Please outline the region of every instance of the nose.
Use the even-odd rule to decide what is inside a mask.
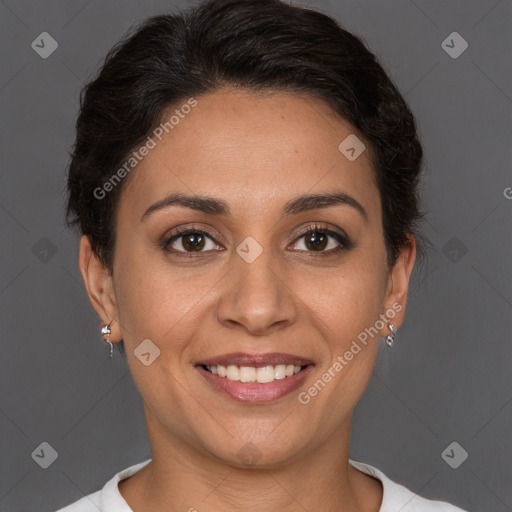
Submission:
[[[285,262],[280,262],[277,256],[270,250],[264,249],[256,259],[249,263],[234,251],[233,256],[232,269],[225,278],[223,290],[217,305],[217,315],[218,321],[228,328],[240,328],[255,336],[267,335],[272,332],[295,323],[298,314],[297,307],[298,298],[293,292],[289,269],[285,268]]]

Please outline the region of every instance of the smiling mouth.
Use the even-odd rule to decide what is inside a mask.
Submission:
[[[237,401],[254,404],[266,404],[278,401],[297,390],[314,370],[315,365],[312,359],[294,354],[281,352],[253,353],[240,351],[212,356],[195,362],[194,366],[211,388]]]
[[[234,382],[267,384],[279,380],[284,380],[298,374],[310,365],[299,366],[297,365],[287,365],[283,364],[260,366],[261,367],[229,365],[228,366],[220,365],[208,365],[200,364],[201,367],[210,373],[217,376]]]

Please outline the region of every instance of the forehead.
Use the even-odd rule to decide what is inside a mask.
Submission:
[[[121,197],[121,204],[129,202],[131,210],[141,213],[152,202],[156,202],[172,192],[214,196],[255,208],[276,208],[292,197],[307,192],[313,193],[330,189],[343,190],[352,195],[371,213],[379,199],[368,147],[353,161],[349,160],[338,146],[349,137],[362,138],[352,125],[334,114],[326,104],[310,97],[289,92],[253,93],[243,90],[227,89],[195,98],[197,103],[193,108],[180,109],[180,103],[167,110],[162,117],[162,124],[174,118],[160,139],[150,134],[156,145],[141,160],[131,174]]]

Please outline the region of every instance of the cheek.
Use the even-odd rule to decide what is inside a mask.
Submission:
[[[120,256],[117,262],[115,284],[119,318],[125,344],[133,350],[142,340],[149,338],[162,350],[162,356],[177,358],[181,352],[180,347],[185,345],[192,332],[197,329],[198,321],[197,315],[201,308],[201,300],[216,282],[211,272],[194,278],[185,277],[182,269],[174,267],[159,256],[134,251],[128,256]],[[172,342],[172,351],[163,350],[168,346]]]
[[[384,267],[375,264],[368,259],[366,261],[353,259],[349,264],[340,266],[336,271],[332,271],[321,277],[317,276],[306,279],[302,282],[299,295],[310,308],[314,310],[316,316],[324,326],[328,339],[337,338],[342,343],[348,339],[356,336],[366,328],[372,326],[383,312],[386,278]]]
[[[306,283],[302,293],[307,293],[309,297],[308,306],[314,313],[309,317],[317,323],[317,328],[325,342],[319,378],[326,383],[327,391],[318,394],[318,404],[321,410],[322,405],[337,412],[333,416],[333,422],[346,414],[357,403],[369,380],[375,361],[380,340],[379,315],[383,314],[386,277],[385,266],[373,260],[366,254],[366,258],[354,258],[350,263],[334,272],[328,278],[317,282]],[[317,391],[312,389],[313,394]]]
[[[134,250],[129,253],[120,249],[118,252],[119,256],[115,263],[114,279],[119,319],[125,344],[133,345],[146,338],[155,339],[157,333],[154,329],[161,324],[161,311],[168,311],[169,323],[175,309],[172,301],[175,294],[167,292],[164,296],[163,291],[170,288],[165,286],[165,275],[160,279],[155,279],[155,272],[154,268],[143,255]]]
[[[314,288],[317,292],[308,303],[314,314],[310,315],[325,342],[323,349],[322,363],[317,376],[324,384],[317,382],[305,391],[304,400],[309,398],[317,404],[313,408],[319,415],[326,407],[332,414],[325,426],[326,429],[335,428],[339,421],[349,413],[361,397],[368,383],[374,366],[380,339],[380,330],[376,324],[379,320],[379,315],[383,313],[383,286],[384,280],[379,272],[370,269],[376,268],[368,264],[365,268],[358,266],[339,272],[336,277],[323,281],[321,286],[308,286],[309,294]]]
[[[315,425],[321,425],[324,435],[331,434],[350,413],[360,399],[370,379],[377,354],[380,337],[374,327],[382,312],[381,286],[375,274],[368,272],[352,272],[347,270],[339,273],[337,277],[323,282],[323,286],[309,287],[318,291],[307,305],[314,311],[309,316],[309,321],[313,321],[323,341],[323,345],[317,354],[321,357],[321,364],[317,370],[315,377],[301,392],[298,400],[307,408],[308,420]]]
[[[118,303],[118,313],[129,366],[134,380],[145,401],[155,410],[163,410],[166,403],[180,404],[183,398],[181,388],[176,382],[183,382],[183,369],[181,365],[184,351],[198,325],[194,320],[194,305],[203,294],[199,294],[198,289],[187,285],[186,280],[176,278],[176,269],[160,268],[155,262],[148,260],[147,255],[141,256],[132,253],[130,257],[119,257],[116,275],[116,295]],[[142,342],[148,339],[160,350],[158,356],[146,367],[137,357],[137,349]],[[149,345],[150,352],[154,349]]]

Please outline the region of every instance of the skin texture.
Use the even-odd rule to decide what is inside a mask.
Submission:
[[[112,343],[124,339],[128,362],[135,382],[142,396],[153,460],[147,467],[119,484],[120,492],[135,512],[179,510],[218,511],[378,511],[383,496],[381,483],[348,465],[351,416],[370,378],[380,339],[376,336],[305,406],[298,401],[297,393],[308,389],[346,351],[361,332],[372,325],[397,302],[402,308],[391,321],[397,328],[403,323],[409,279],[416,258],[413,238],[391,270],[386,265],[380,198],[367,148],[356,161],[349,161],[337,147],[355,129],[319,101],[302,95],[283,92],[256,95],[243,90],[225,89],[197,98],[198,104],[138,165],[129,177],[120,199],[116,224],[117,233],[112,276],[96,258],[85,235],[81,240],[79,264],[92,305],[104,323],[112,321]],[[213,389],[194,367],[197,360],[237,351],[254,353],[285,352],[310,358],[316,366],[300,389],[271,404],[239,403]],[[147,207],[175,192],[211,196],[227,202],[231,216],[216,216],[173,205],[140,220]],[[353,206],[337,205],[284,216],[280,213],[286,202],[301,194],[343,191],[365,207],[367,221]],[[206,238],[203,251],[188,259],[180,237],[165,250],[160,242],[176,225],[210,230],[215,239]],[[346,232],[354,247],[332,254],[326,253],[340,244],[332,237],[320,250],[305,242],[312,237],[299,237],[301,229],[315,225]],[[150,366],[144,366],[132,352],[147,337],[159,347],[161,354]],[[264,250],[256,260],[248,264],[235,250],[247,236],[253,237]],[[249,442],[257,448],[260,458],[252,465],[245,465],[237,454]],[[386,324],[378,333],[383,337],[390,332]]]

